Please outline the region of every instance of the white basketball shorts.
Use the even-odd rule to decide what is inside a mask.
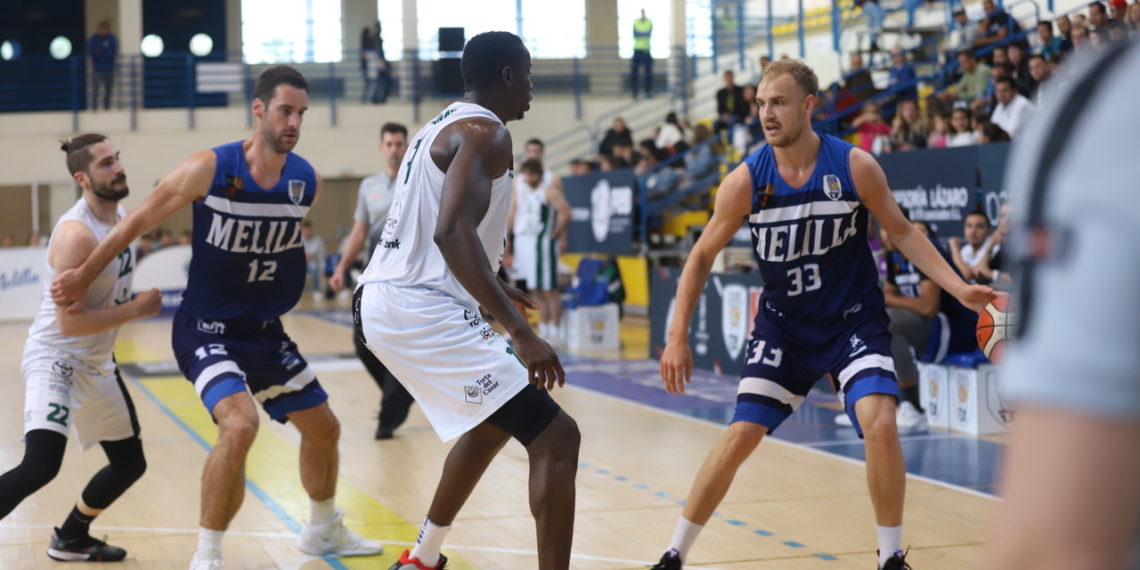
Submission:
[[[515,235],[513,245],[513,255],[512,270],[516,279],[525,280],[528,290],[556,290],[558,286],[558,256],[557,246],[554,241],[545,236],[525,235]]]

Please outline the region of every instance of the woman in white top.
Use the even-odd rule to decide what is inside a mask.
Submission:
[[[663,149],[670,149],[680,142],[685,141],[686,134],[675,112],[671,112],[666,116],[665,123],[660,128],[655,141],[657,147]]]
[[[978,143],[977,137],[977,133],[971,129],[969,109],[959,108],[952,111],[951,120],[952,134],[947,137],[946,144],[947,147],[957,147],[974,145]]]

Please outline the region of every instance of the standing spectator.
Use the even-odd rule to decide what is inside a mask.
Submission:
[[[990,247],[990,221],[984,212],[978,210],[967,214],[964,223],[964,238],[955,236],[948,239],[954,264],[968,283],[976,283],[976,274],[984,254]]]
[[[917,76],[914,67],[907,60],[907,53],[900,47],[896,47],[892,52],[892,66],[889,71],[889,89],[896,90],[895,97],[899,100],[907,100],[918,101],[918,89],[915,80]]]
[[[1017,92],[1015,81],[1011,78],[1000,78],[995,85],[997,104],[992,113],[990,119],[992,123],[1000,127],[1008,134],[1011,139],[1016,140],[1028,123],[1035,110],[1033,104],[1025,97]]]
[[[932,124],[930,136],[928,137],[927,144],[927,148],[946,148],[951,131],[949,115],[942,113],[932,115]]]
[[[893,121],[891,136],[893,148],[897,150],[912,150],[926,147],[929,134],[929,128],[924,119],[919,113],[917,103],[913,100],[907,99],[901,101]]]
[[[641,18],[635,20],[633,27],[634,42],[633,57],[631,63],[631,79],[630,84],[633,97],[637,99],[637,90],[638,68],[645,68],[644,91],[647,98],[652,96],[653,59],[651,53],[651,36],[653,28],[652,21],[647,18],[645,10],[641,9]]]
[[[365,80],[364,89],[362,93],[362,102],[386,103],[392,88],[391,65],[384,56],[381,24],[378,20],[372,26],[363,28],[361,42],[361,65]]]
[[[1072,50],[1072,42],[1060,37],[1054,36],[1051,22],[1047,20],[1043,20],[1038,23],[1037,31],[1041,44],[1040,54],[1046,61],[1054,55],[1063,51],[1067,52]]]
[[[850,69],[844,78],[844,85],[847,91],[853,95],[860,101],[865,101],[877,94],[870,71],[864,67],[864,63],[861,55],[857,52],[853,52],[850,57]]]
[[[955,97],[960,101],[970,104],[984,97],[989,84],[991,71],[988,65],[979,62],[976,55],[970,50],[964,50],[958,53],[958,61],[962,74],[961,79],[947,92],[951,98]]]
[[[748,104],[743,95],[743,89],[735,84],[733,71],[729,70],[723,74],[725,86],[717,91],[717,109],[718,119],[714,123],[714,131],[717,135],[743,120],[749,109]]]
[[[306,259],[306,272],[311,280],[314,300],[320,300],[322,291],[320,274],[325,255],[325,246],[322,238],[313,234],[312,226],[310,221],[306,220],[301,224],[301,240]]]
[[[879,104],[873,101],[864,102],[862,113],[853,121],[853,126],[857,129],[860,136],[860,148],[875,155],[890,151],[890,143],[891,127],[883,121]]]
[[[1050,67],[1041,55],[1035,55],[1030,57],[1029,62],[1029,67],[1030,73],[1035,82],[1035,86],[1029,97],[1035,108],[1040,108],[1047,96],[1046,91],[1046,81],[1050,77],[1051,71]]]
[[[623,118],[619,117],[614,119],[612,127],[607,130],[598,148],[599,155],[606,155],[613,156],[614,152],[614,146],[617,144],[623,144],[629,147],[633,146],[632,134]]]
[[[968,146],[977,144],[977,134],[971,127],[971,114],[968,108],[960,107],[954,109],[951,115],[950,123],[952,130],[952,134],[947,138],[946,147],[955,147]]]
[[[660,128],[655,141],[658,148],[668,149],[672,150],[677,144],[685,140],[685,131],[682,127],[675,112],[669,112],[665,118],[665,122]]]
[[[110,109],[111,95],[114,83],[115,66],[118,53],[118,42],[116,36],[110,32],[110,21],[104,20],[97,25],[96,32],[88,41],[88,54],[91,59],[93,83],[91,109],[98,108],[99,90],[103,90],[103,109]]]
[[[869,51],[872,55],[880,50],[877,42],[879,34],[882,29],[884,18],[884,12],[877,0],[856,0],[856,5],[861,7],[865,20],[870,39]]]

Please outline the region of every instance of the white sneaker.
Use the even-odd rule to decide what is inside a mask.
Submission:
[[[383,552],[383,546],[379,543],[362,537],[343,525],[343,509],[337,508],[334,520],[326,525],[316,526],[308,525],[302,531],[298,540],[298,546],[301,551],[312,556],[324,556],[328,555],[347,556],[365,556],[378,555]]]
[[[190,565],[190,570],[223,570],[223,563],[221,559],[206,559],[200,560],[197,554],[195,554]]]
[[[913,404],[907,401],[903,401],[898,407],[896,413],[896,423],[898,427],[898,432],[900,436],[910,435],[929,432],[929,424],[925,415],[917,410]]]
[[[834,424],[844,427],[853,427],[853,423],[851,419],[848,414],[844,412],[836,416],[834,420]]]

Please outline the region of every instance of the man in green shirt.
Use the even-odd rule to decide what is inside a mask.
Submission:
[[[984,96],[987,92],[991,74],[990,67],[980,62],[971,50],[964,50],[958,53],[958,59],[962,74],[960,81],[952,87],[952,92],[958,100],[970,103]]]
[[[639,67],[644,69],[644,92],[648,98],[652,93],[652,77],[653,61],[650,49],[653,25],[651,20],[646,17],[645,9],[641,9],[641,18],[634,21],[634,49],[631,64],[631,72],[630,87],[634,98],[637,98],[637,83]]]

